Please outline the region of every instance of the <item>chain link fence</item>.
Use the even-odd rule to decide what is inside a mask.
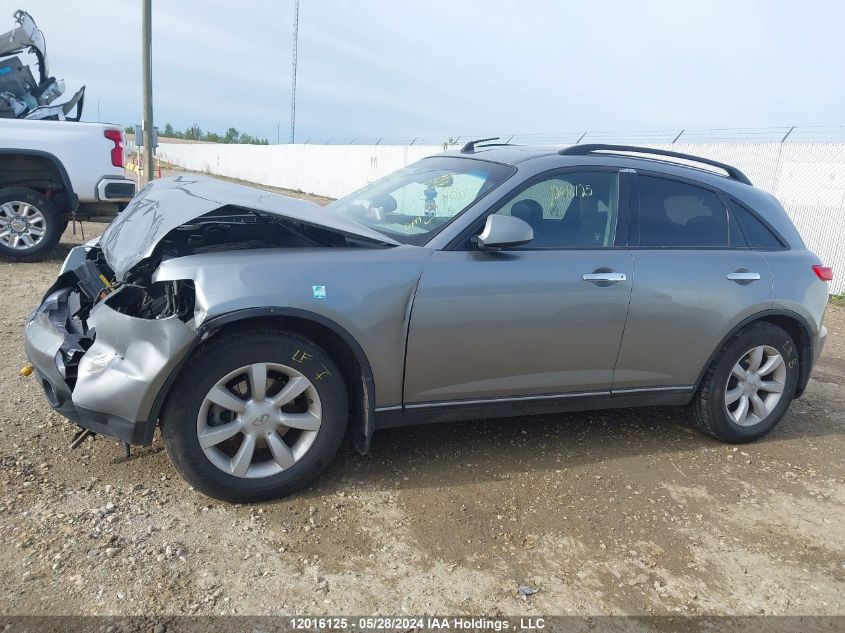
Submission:
[[[342,135],[321,137],[310,136],[296,143],[314,145],[422,145],[456,147],[474,139],[496,137],[500,142],[527,145],[568,145],[586,143],[610,143],[640,145],[687,143],[715,143],[730,142],[753,143],[772,143],[845,142],[845,126],[780,126],[776,127],[752,128],[673,129],[630,131],[580,131],[549,133],[513,133],[459,134],[407,136],[348,136]]]

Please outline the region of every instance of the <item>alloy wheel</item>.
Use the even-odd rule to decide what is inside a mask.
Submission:
[[[291,467],[305,455],[316,439],[322,420],[321,402],[316,389],[306,377],[291,367],[273,363],[255,363],[234,370],[219,380],[209,391],[203,400],[197,418],[197,430],[200,446],[211,463],[228,474],[243,478],[259,478],[271,476]]]
[[[18,250],[26,250],[34,247],[43,239],[46,233],[46,221],[42,212],[34,206],[28,203],[20,201],[10,201],[0,204],[0,243],[7,247]]]
[[[728,379],[725,389],[725,407],[729,416],[737,425],[747,427],[756,425],[766,419],[772,412],[780,401],[784,390],[787,372],[784,358],[776,348],[766,345],[759,345],[745,352],[735,364]]]

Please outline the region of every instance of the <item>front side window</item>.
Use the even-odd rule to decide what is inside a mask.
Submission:
[[[372,183],[348,196],[328,205],[327,209],[406,244],[425,244],[448,223],[477,200],[500,184],[514,172],[513,167],[481,160],[446,157],[437,157],[422,160]]]
[[[560,172],[544,179],[523,190],[501,208],[498,213],[517,217],[527,222],[534,229],[534,240],[518,248],[524,250],[548,248],[591,248],[613,246],[617,222],[619,191],[617,172],[597,171]]]
[[[728,243],[727,213],[718,196],[709,190],[673,180],[639,175],[638,179],[639,193],[639,245],[649,247],[726,247]]]

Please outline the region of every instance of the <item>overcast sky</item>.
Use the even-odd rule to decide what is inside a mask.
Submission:
[[[301,0],[297,105],[297,139],[529,133],[555,134],[580,130],[636,130],[845,124],[845,2],[731,1],[597,2],[509,0],[452,1]],[[293,0],[153,0],[153,58],[155,119],[160,128],[168,121],[180,129],[196,122],[205,130],[223,131],[230,126],[274,141],[279,120],[283,142],[288,138],[290,93]],[[15,8],[29,10],[46,36],[52,75],[66,80],[68,94],[87,84],[85,120],[97,120],[98,101],[101,119],[128,125],[140,121],[140,0],[0,0],[0,32],[10,29]]]

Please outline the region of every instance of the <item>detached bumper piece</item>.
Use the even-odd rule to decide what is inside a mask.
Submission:
[[[194,329],[174,316],[160,319],[143,319],[121,312],[121,295],[132,287],[119,289],[94,305],[86,319],[79,318],[81,294],[78,287],[66,287],[51,292],[29,319],[25,333],[25,348],[28,359],[51,407],[68,419],[95,433],[112,437],[128,444],[149,444],[152,440],[156,420],[153,414],[154,402],[166,379],[186,353],[196,336]]]

